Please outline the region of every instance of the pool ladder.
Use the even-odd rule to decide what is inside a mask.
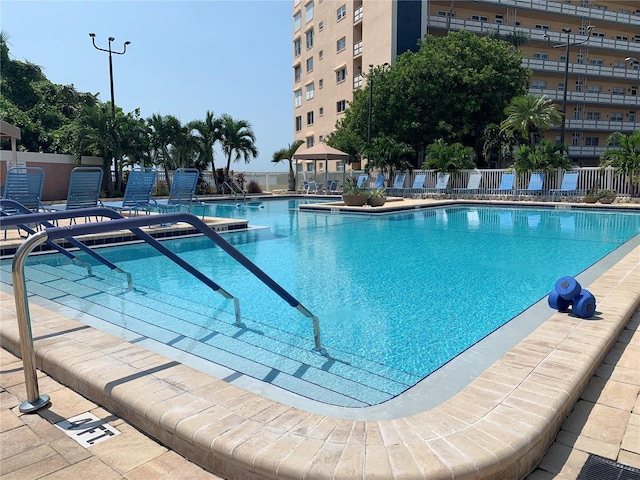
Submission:
[[[24,264],[29,254],[42,243],[53,244],[53,240],[70,239],[88,248],[75,240],[75,236],[104,233],[121,230],[128,230],[163,254],[211,288],[234,302],[236,326],[242,327],[239,300],[216,283],[145,232],[140,228],[160,224],[187,223],[206,236],[247,269],[290,305],[313,322],[314,352],[323,355],[327,354],[321,345],[319,319],[275,281],[234,247],[193,214],[183,212],[123,218],[117,211],[104,207],[3,216],[3,225],[25,225],[31,223],[44,223],[48,226],[44,230],[31,234],[17,249],[12,264],[12,278],[20,338],[20,343],[24,369],[27,400],[20,405],[19,409],[23,414],[36,411],[49,403],[49,396],[39,394],[36,372],[36,366],[24,269]],[[57,227],[48,222],[61,219],[68,219],[93,216],[111,218],[110,221],[80,224]]]

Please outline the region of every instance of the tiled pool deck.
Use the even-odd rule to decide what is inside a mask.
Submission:
[[[596,317],[586,320],[558,312],[452,398],[435,407],[414,415],[388,420],[349,420],[306,412],[264,398],[86,326],[77,321],[32,304],[31,312],[38,368],[65,385],[144,431],[166,446],[224,478],[435,478],[523,478],[535,468],[572,410],[586,412],[579,395],[595,390],[592,379],[640,305],[640,247],[635,248],[588,287],[598,300]],[[20,350],[13,296],[4,292],[0,294],[0,332],[3,348],[15,354]],[[626,408],[638,434],[637,409],[639,348],[636,334],[629,367],[630,387],[607,392],[608,397],[630,399],[635,391],[635,418]],[[550,478],[544,469],[535,472],[530,478]],[[43,387],[40,392],[50,394],[55,408],[56,390],[47,393]],[[556,447],[556,457],[564,455],[563,447]],[[621,420],[603,422],[608,428]],[[639,459],[635,450],[628,463]]]

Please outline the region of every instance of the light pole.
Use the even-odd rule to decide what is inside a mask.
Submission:
[[[367,75],[369,86],[368,116],[367,144],[371,144],[372,115],[373,107],[372,101],[373,85],[373,80],[375,76],[381,75],[385,73],[388,69],[390,67],[389,63],[385,62],[378,71],[374,71],[374,65],[372,64],[369,65],[369,72]]]
[[[110,36],[108,39],[108,49],[104,49],[97,46],[95,42],[95,33],[88,33],[92,40],[93,45],[97,50],[109,53],[109,65],[110,83],[111,105],[112,116],[111,121],[111,133],[113,138],[114,131],[113,131],[115,124],[115,111],[114,88],[113,73],[112,58],[112,54],[123,55],[126,53],[126,47],[132,42],[128,41],[125,41],[123,47],[123,51],[119,52],[112,50],[111,45],[115,38]],[[116,183],[116,189],[120,189],[120,175],[118,162],[114,154],[113,161],[113,167],[115,171]],[[109,172],[109,186],[111,186],[111,172]]]
[[[566,121],[567,99],[568,81],[569,59],[570,47],[586,43],[589,39],[589,33],[595,27],[590,24],[587,28],[587,38],[578,42],[571,42],[571,28],[567,27],[562,27],[562,32],[567,35],[566,45],[564,44],[554,45],[553,48],[558,48],[565,47],[565,57],[564,80],[563,98],[562,107],[562,119],[560,135],[560,142],[563,146],[565,142],[565,129]],[[544,37],[551,47],[550,38],[545,31]],[[575,34],[574,39],[575,41]]]

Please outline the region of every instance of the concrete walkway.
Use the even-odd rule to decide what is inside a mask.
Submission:
[[[22,361],[3,349],[0,349],[0,476],[4,479],[34,479],[99,478],[103,480],[123,478],[132,480],[153,479],[216,479],[221,478],[207,472],[142,433],[123,420],[39,372],[40,389],[55,397],[55,403],[33,414],[20,414],[18,406],[26,397]],[[527,479],[531,480],[564,479],[576,479],[590,452],[640,469],[640,309],[632,318],[565,422],[555,441],[539,466]],[[58,422],[86,412],[91,412],[121,433],[86,449],[54,425]]]

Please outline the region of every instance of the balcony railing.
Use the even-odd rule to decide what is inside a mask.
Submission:
[[[361,41],[357,41],[359,42],[354,43],[354,57],[356,57],[362,55],[363,49],[363,42]]]
[[[640,74],[638,70],[587,64],[569,63],[569,73],[575,75],[594,76],[598,77],[628,79],[640,81]],[[527,59],[523,59],[522,66],[535,71],[540,71],[558,73],[564,73],[565,66],[565,62],[560,62],[548,60]]]
[[[567,97],[568,102],[579,103],[600,104],[609,106],[614,105],[633,108],[640,107],[640,97],[631,95],[618,95],[599,93],[568,91]],[[563,100],[563,90],[539,89],[530,88],[528,92],[536,94],[544,94],[553,100],[559,101]]]
[[[626,13],[610,11],[596,8],[592,8],[551,1],[531,0],[483,0],[484,3],[491,3],[520,8],[559,14],[590,18],[594,22],[600,20],[625,24],[636,25],[640,25],[640,16]]]
[[[363,18],[363,6],[361,6],[355,10],[354,13],[354,23],[356,23],[362,20]]]
[[[515,32],[522,32],[528,34],[533,41],[547,42],[545,32],[549,37],[550,41],[561,44],[566,42],[566,34],[549,30],[545,30],[532,28],[517,27],[490,22],[485,22],[467,19],[453,18],[449,18],[433,15],[429,17],[429,28],[443,29],[447,29],[447,25],[452,30],[456,31],[464,29],[471,32],[481,34],[486,34],[493,31],[497,31],[501,34],[509,34]],[[633,53],[640,53],[640,42],[621,40],[609,39],[591,36],[585,47],[589,47],[614,50]]]
[[[602,155],[609,147],[601,146],[569,146],[569,156],[573,158],[582,157],[580,158],[593,157],[600,158]]]
[[[640,123],[635,121],[626,121],[596,120],[574,119],[570,119],[568,118],[566,122],[566,128],[569,129],[588,130],[610,132],[618,131],[623,132],[632,132],[638,130],[640,127]]]

